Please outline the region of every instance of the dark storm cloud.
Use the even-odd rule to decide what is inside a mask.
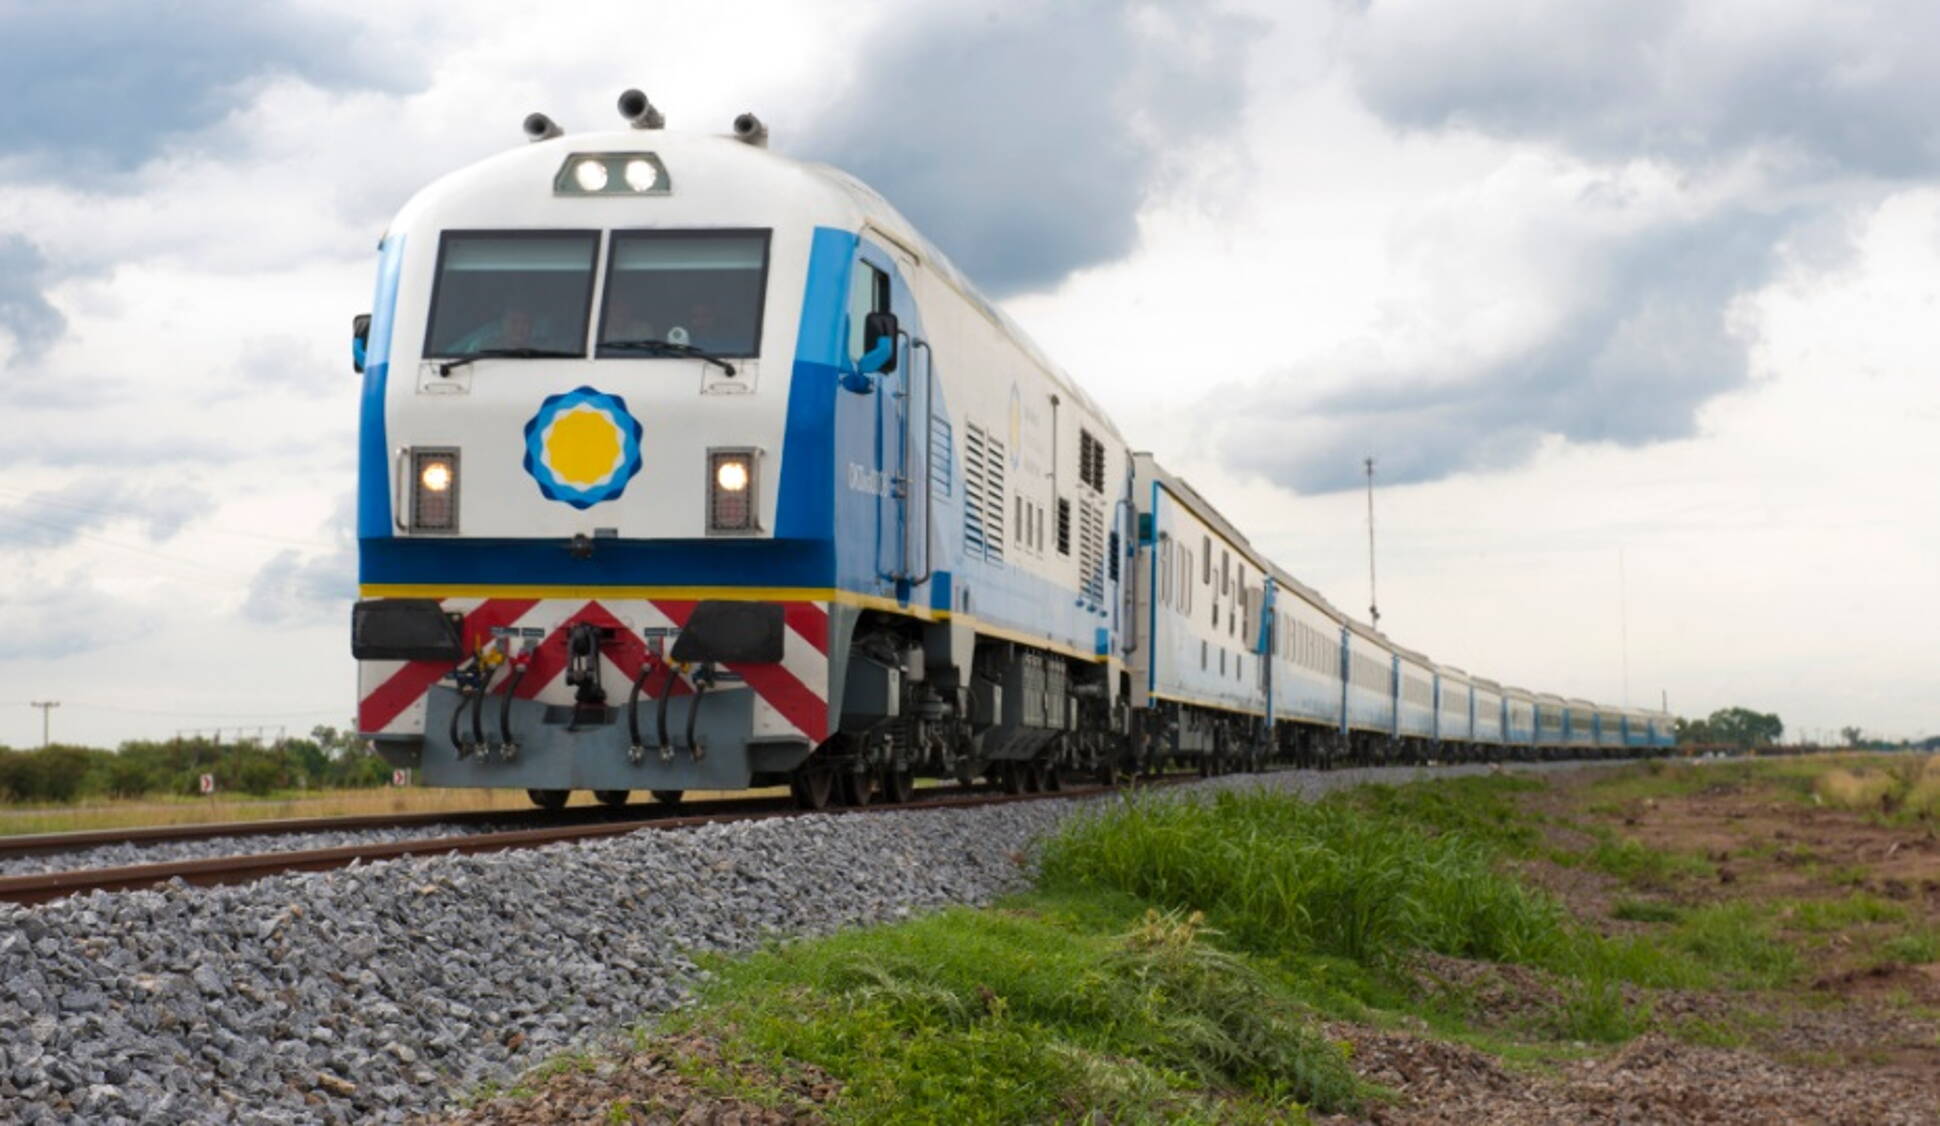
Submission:
[[[244,0],[192,0],[170,3],[111,0],[10,0],[0,4],[0,40],[8,59],[0,74],[0,160],[17,157],[31,175],[67,177],[96,170],[128,171],[156,153],[171,136],[206,127],[246,103],[252,80],[290,74],[324,87],[400,88],[409,72],[378,60],[348,20],[322,10]]]
[[[1650,0],[1588,0],[1564,5],[1484,0],[1459,5],[1416,0],[1369,4],[1355,41],[1353,73],[1366,104],[1392,123],[1421,128],[1465,127],[1505,137],[1542,139],[1595,158],[1655,157],[1697,166],[1756,148],[1803,161],[1803,168],[1893,177],[1922,175],[1940,166],[1940,7],[1927,0],[1888,0],[1884,2],[1719,4]]]
[[[47,265],[39,249],[18,234],[0,235],[0,330],[12,339],[14,351],[8,366],[16,366],[35,359],[65,331],[66,319],[46,298],[43,289],[48,279]]]
[[[1118,259],[1136,246],[1138,209],[1165,172],[1166,158],[1196,143],[1221,139],[1236,125],[1243,104],[1243,52],[1255,25],[1191,0],[1136,5],[1108,0],[1082,0],[896,21],[886,35],[857,45],[850,70],[859,77],[832,117],[810,128],[798,151],[854,173],[882,193],[983,288],[995,296],[1050,287],[1076,269]]]
[[[1789,221],[1782,215],[1740,211],[1693,223],[1668,223],[1606,249],[1565,312],[1537,342],[1510,358],[1476,371],[1438,372],[1434,381],[1372,361],[1359,369],[1351,387],[1317,396],[1301,390],[1309,372],[1279,372],[1218,401],[1219,445],[1233,466],[1309,494],[1353,488],[1362,483],[1361,458],[1374,455],[1384,483],[1424,482],[1460,472],[1512,468],[1532,455],[1546,435],[1577,442],[1640,446],[1692,435],[1698,406],[1748,380],[1745,344],[1732,331],[1727,308],[1746,280],[1768,269],[1774,243]]]

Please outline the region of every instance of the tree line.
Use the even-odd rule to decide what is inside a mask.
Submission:
[[[259,796],[291,789],[376,787],[390,783],[393,768],[369,750],[354,732],[320,724],[305,738],[289,739],[266,745],[248,741],[224,744],[205,737],[165,740],[130,740],[113,749],[58,744],[29,751],[0,747],[0,801],[16,803],[66,803],[88,798],[129,798],[163,794],[197,794],[202,774],[213,774],[218,792],[239,792]]]
[[[1743,707],[1730,707],[1715,711],[1705,719],[1677,718],[1674,723],[1674,733],[1678,745],[1753,747],[1775,745],[1782,737],[1785,728],[1778,714],[1757,712]]]

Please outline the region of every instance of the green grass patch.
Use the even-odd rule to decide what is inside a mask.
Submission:
[[[1748,903],[1734,902],[1692,908],[1662,942],[1664,949],[1683,954],[1731,984],[1748,988],[1779,987],[1797,978],[1802,968],[1797,952],[1774,934],[1770,908]]]
[[[1840,899],[1798,900],[1776,904],[1781,922],[1790,929],[1809,932],[1839,931],[1868,924],[1898,922],[1907,918],[1905,907],[1865,892],[1854,892]]]
[[[1582,859],[1587,866],[1617,878],[1634,887],[1647,888],[1665,888],[1685,877],[1710,877],[1715,871],[1708,862],[1693,856],[1651,848],[1631,839],[1619,837],[1600,826],[1590,830],[1597,838],[1597,843]]]
[[[1362,803],[1395,801],[1390,794],[1306,803],[1255,791],[1223,793],[1210,800],[1139,796],[1075,821],[1045,848],[1042,871],[1046,887],[1114,891],[1169,909],[1200,910],[1239,948],[1267,956],[1320,954],[1371,966],[1388,966],[1412,948],[1461,957],[1542,964],[1562,958],[1572,944],[1566,915],[1557,903],[1496,871],[1495,850],[1461,832],[1431,832],[1391,807],[1371,814]]]
[[[1351,1075],[1343,1048],[1325,1039],[1271,968],[1213,945],[1201,916],[1148,911],[1127,929],[1107,934],[1090,928],[1123,913],[1124,902],[1034,898],[1008,910],[953,909],[894,927],[847,933],[719,964],[697,1011],[674,1019],[720,1036],[729,1048],[776,1067],[791,1059],[817,1064],[842,1081],[842,1092],[826,1110],[833,1121],[903,1122],[914,1107],[928,1120],[1033,1122],[1077,1119],[1094,1112],[1111,1121],[1266,1121],[1308,1106],[1329,1112],[1357,1109],[1369,1092]]]
[[[1880,944],[1878,952],[1883,960],[1905,964],[1922,964],[1940,961],[1940,930],[1924,927],[1909,930],[1891,937]]]
[[[1611,918],[1624,921],[1652,923],[1668,923],[1677,921],[1682,913],[1676,905],[1655,901],[1625,899],[1614,904],[1610,912]]]

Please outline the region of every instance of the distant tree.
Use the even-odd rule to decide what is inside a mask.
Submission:
[[[1716,745],[1750,747],[1769,745],[1778,742],[1783,734],[1784,726],[1777,714],[1759,713],[1741,706],[1716,710],[1704,720],[1675,720],[1674,732],[1679,745]]]
[[[1845,726],[1840,729],[1842,745],[1846,747],[1857,747],[1862,744],[1864,737],[1863,730],[1856,726]]]

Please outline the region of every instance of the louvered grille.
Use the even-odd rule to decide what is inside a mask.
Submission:
[[[984,506],[985,486],[986,440],[982,428],[973,423],[965,423],[965,449],[963,462],[964,494],[964,542],[966,555],[980,557],[986,554],[988,541]]]
[[[1079,555],[1082,590],[1095,603],[1103,602],[1104,576],[1103,572],[1105,540],[1103,516],[1099,506],[1089,502],[1081,502],[1079,513]]]
[[[1005,519],[1004,444],[992,437],[974,423],[966,423],[962,473],[964,484],[964,532],[965,554],[995,562],[1003,561]]]

